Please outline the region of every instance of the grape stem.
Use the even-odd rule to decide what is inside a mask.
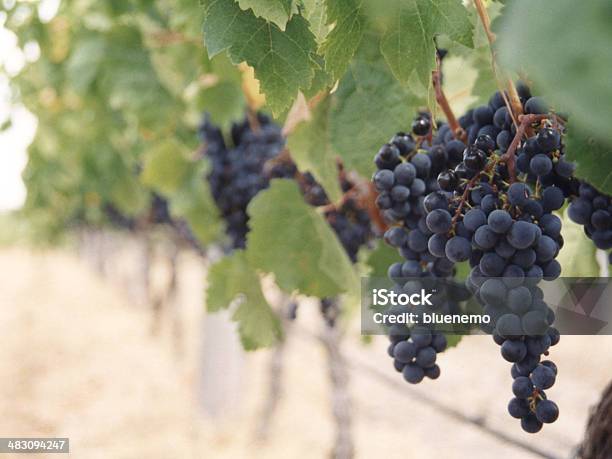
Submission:
[[[353,178],[350,180],[346,179],[353,185],[342,196],[338,202],[332,203],[317,207],[316,210],[323,214],[335,211],[342,207],[345,203],[351,199],[356,200],[360,207],[368,212],[370,218],[381,232],[385,231],[389,228],[375,202],[377,194],[374,184],[367,180],[357,179]],[[272,159],[268,160],[265,167],[269,167],[275,164],[278,164],[294,162],[288,149],[284,148],[279,155]],[[296,168],[296,172],[294,178],[302,190],[307,191],[309,183],[303,173]],[[346,178],[347,173],[340,158],[337,158],[338,177],[340,182]]]
[[[446,117],[454,137],[459,139],[465,142],[466,138],[466,134],[459,124],[449,104],[442,87],[441,78],[441,62],[439,56],[436,56],[436,62],[437,68],[432,73],[432,81],[435,92],[436,101],[444,113]]]
[[[247,110],[246,116],[248,121],[249,126],[252,131],[256,133],[260,131],[261,127],[255,111],[250,106]]]
[[[459,202],[459,204],[452,219],[451,224],[451,228],[455,228],[455,226],[463,208],[468,198],[468,194],[474,185],[480,177],[481,173],[478,173],[467,183]]]
[[[482,176],[483,175],[488,175],[498,161],[494,159],[488,163],[485,169],[479,172],[473,177],[469,181],[466,185],[459,202],[459,204],[451,221],[451,227],[454,228],[460,215],[463,208],[466,204],[468,200],[469,193]]]
[[[527,128],[531,126],[533,123],[552,117],[548,114],[540,115],[529,114],[531,115],[522,115],[518,118],[520,123],[513,139],[506,152],[501,157],[501,159],[507,166],[510,177],[510,183],[514,183],[516,180],[516,169],[515,165],[516,161],[516,151]]]
[[[515,126],[518,128],[518,118],[522,113],[522,105],[515,86],[511,78],[507,78],[506,85],[504,85],[499,75],[500,73],[497,67],[497,59],[494,44],[496,39],[495,35],[491,30],[490,23],[490,19],[482,0],[474,0],[474,4],[486,34],[491,54],[491,64],[498,88]]]

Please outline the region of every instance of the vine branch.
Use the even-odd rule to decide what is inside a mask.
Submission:
[[[520,123],[514,137],[506,152],[501,156],[501,160],[506,163],[510,177],[511,183],[516,182],[516,169],[515,165],[516,159],[516,151],[527,128],[533,123],[552,117],[548,114],[542,115],[522,115],[518,118]]]
[[[436,55],[436,63],[437,67],[435,71],[432,72],[432,81],[435,92],[436,101],[444,113],[455,137],[465,141],[466,134],[459,124],[449,104],[442,87],[441,78],[441,59]]]
[[[518,118],[522,113],[522,105],[515,86],[511,79],[507,78],[507,84],[504,85],[500,78],[497,66],[497,59],[494,45],[496,38],[490,27],[490,19],[482,0],[474,0],[474,4],[488,40],[491,54],[491,62],[492,68],[497,84],[498,88],[515,126],[518,130]],[[508,95],[506,89],[504,86],[507,86]]]

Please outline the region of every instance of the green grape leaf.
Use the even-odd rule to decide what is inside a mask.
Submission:
[[[148,195],[150,194],[145,192],[138,182],[137,178],[132,175],[122,174],[122,176],[112,182],[109,192],[109,197],[113,203],[121,213],[127,216],[134,216],[141,212],[148,203]]]
[[[325,57],[326,69],[332,75],[334,79],[338,79],[342,77],[349,63],[359,46],[364,32],[365,20],[362,11],[362,0],[327,0],[326,7],[327,24],[333,25],[333,29],[328,33],[324,42],[321,47],[321,51]]]
[[[322,44],[329,31],[329,25],[327,24],[326,9],[326,4],[325,0],[303,0],[304,8],[304,17],[310,22],[310,28],[316,39],[317,43]]]
[[[198,95],[198,108],[210,114],[211,122],[222,127],[228,127],[232,121],[238,119],[243,115],[246,102],[240,84],[230,81],[221,81],[215,85],[202,89]]]
[[[419,79],[424,86],[428,88],[431,77],[431,72],[436,68],[434,38],[438,35],[446,35],[455,41],[468,47],[473,47],[473,26],[470,20],[466,9],[459,0],[406,0],[397,3],[397,10],[393,11],[393,19],[388,21],[388,26],[381,42],[381,50],[394,74],[401,82],[407,83],[414,71],[418,75]]]
[[[341,81],[335,94],[330,115],[330,133],[332,146],[341,156],[347,169],[353,169],[368,178],[372,173],[374,168],[373,158],[377,151],[395,132],[407,130],[417,108],[423,101],[415,97],[394,78],[378,53],[373,60],[358,57],[353,60],[346,75]]]
[[[244,10],[251,9],[255,15],[275,24],[282,30],[284,30],[292,11],[292,0],[238,0],[240,7]]]
[[[315,38],[309,29],[308,22],[299,15],[294,15],[287,24],[285,31],[281,31],[278,26],[256,17],[251,11],[243,11],[234,0],[207,0],[206,5],[204,25],[204,38],[208,53],[212,57],[226,49],[234,65],[244,61],[255,69],[255,77],[261,82],[261,90],[266,96],[266,102],[275,114],[279,114],[288,107],[295,98],[299,89],[309,89],[314,75],[312,55],[316,46]]]
[[[203,164],[199,167],[194,167],[191,176],[183,182],[181,188],[171,195],[170,204],[171,214],[175,217],[183,218],[188,224],[191,230],[201,244],[206,244],[220,239],[222,232],[222,224],[219,217],[218,210],[208,187],[208,182],[204,180],[206,164]]]
[[[325,66],[324,60],[321,56],[315,55],[313,58],[315,62],[315,66],[314,75],[311,85],[308,89],[303,91],[304,96],[309,100],[320,92],[328,88],[333,85],[334,81],[332,76],[326,71]]]
[[[91,36],[84,38],[77,42],[75,47],[70,56],[66,69],[68,79],[77,92],[82,92],[87,91],[96,77],[104,60],[107,46],[102,36]]]
[[[159,143],[149,150],[145,156],[141,180],[144,184],[158,191],[163,194],[170,195],[179,189],[184,181],[190,174],[192,166],[190,162],[185,156],[185,148],[177,141],[173,139],[168,139]]]
[[[396,249],[390,246],[383,241],[379,240],[377,247],[369,253],[365,262],[370,269],[369,278],[386,278],[389,266],[396,262],[401,261],[401,258]]]
[[[201,71],[201,66],[199,61],[192,57],[201,52],[201,48],[197,43],[189,42],[180,42],[178,43],[172,43],[165,46],[151,49],[151,63],[161,84],[175,97],[180,98],[184,92],[186,87],[198,77]]]
[[[160,80],[153,66],[150,53],[144,45],[140,31],[135,28],[122,25],[118,25],[111,28],[105,38],[107,43],[103,62],[100,72],[100,89],[106,93],[106,103],[115,109],[133,113],[137,116],[141,125],[168,126],[168,120],[174,120],[178,118],[177,111],[183,108],[182,104],[172,97]],[[154,106],[157,110],[150,110]]]
[[[608,194],[612,194],[612,144],[605,144],[586,133],[580,130],[577,126],[573,126],[574,119],[571,118],[568,128],[568,133],[566,137],[566,146],[565,150],[567,159],[573,161],[577,164],[575,175],[586,180],[601,191]]]
[[[571,0],[555,0],[553,9],[548,2],[524,0],[517,0],[507,4],[501,19],[498,34],[499,57],[502,63],[520,73],[524,73],[538,87],[538,95],[544,96],[551,105],[561,111],[571,111],[571,122],[584,131],[612,145],[612,112],[609,107],[609,102],[612,98],[612,79],[610,73],[612,30],[612,4],[606,0],[596,0],[578,3]],[[541,37],[555,37],[547,41]]]
[[[274,344],[282,335],[280,321],[264,297],[261,287],[261,282],[257,272],[250,267],[243,251],[236,251],[231,255],[222,259],[211,267],[208,276],[208,285],[206,293],[207,308],[209,312],[215,312],[229,307],[235,299],[239,302],[232,318],[238,323],[238,330],[243,346],[247,350],[253,350]]]
[[[599,277],[599,266],[595,257],[596,249],[593,243],[585,234],[582,226],[575,223],[568,217],[567,212],[563,215],[562,222],[562,234],[565,242],[559,253],[557,260],[562,266],[563,277]]]
[[[487,103],[489,99],[498,89],[491,64],[491,57],[488,45],[487,47],[476,50],[472,58],[473,66],[478,73],[471,90],[471,94],[477,98],[473,105]]]
[[[446,334],[447,344],[447,345],[446,349],[451,349],[449,348],[455,347],[460,343],[464,336],[465,335],[454,335]]]
[[[291,153],[291,156],[297,165],[299,170],[311,172],[317,181],[322,185],[331,201],[336,203],[341,197],[342,193],[339,182],[335,154],[331,148],[329,133],[329,98],[325,98],[313,111],[310,121],[300,123],[295,130],[289,137],[287,145]]]
[[[279,286],[286,292],[298,291],[303,294],[321,297],[335,296],[340,293],[359,289],[359,281],[349,259],[335,234],[322,215],[306,203],[297,185],[293,180],[272,180],[270,188],[259,193],[251,202],[248,208],[250,232],[247,237],[247,255],[250,265],[268,273],[273,273]]]

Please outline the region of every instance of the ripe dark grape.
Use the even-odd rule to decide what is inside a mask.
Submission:
[[[539,432],[542,428],[542,424],[537,418],[534,414],[531,413],[521,419],[521,426],[523,430],[529,433],[535,433]]]
[[[459,179],[456,174],[453,170],[449,170],[442,172],[438,175],[437,180],[438,186],[439,184],[440,189],[447,191],[452,191],[457,187],[459,183]]]
[[[424,136],[428,134],[431,127],[431,122],[428,117],[423,116],[419,116],[412,124],[412,130],[415,135],[420,136]]]
[[[533,371],[531,378],[535,387],[542,390],[547,389],[553,386],[555,381],[556,376],[553,370],[547,366],[542,365],[538,365]]]
[[[551,172],[553,166],[552,162],[549,157],[544,154],[538,154],[532,158],[529,164],[530,172],[538,176],[544,176]]]
[[[551,423],[555,422],[558,418],[559,414],[559,410],[557,406],[553,401],[549,400],[542,400],[537,404],[536,409],[536,415],[538,420],[543,423]]]
[[[453,262],[456,263],[468,260],[472,252],[471,244],[469,240],[463,237],[459,236],[454,236],[446,242],[445,250],[445,254],[448,259]]]
[[[514,394],[517,398],[521,398],[526,399],[532,395],[534,390],[534,386],[529,377],[522,376],[515,378],[512,386],[512,390]]]
[[[487,154],[478,148],[474,147],[468,147],[464,153],[464,163],[467,168],[475,171],[479,171],[483,168],[487,160]]]
[[[434,233],[445,233],[450,230],[452,217],[448,211],[441,209],[437,209],[427,214],[426,221],[428,229]]]

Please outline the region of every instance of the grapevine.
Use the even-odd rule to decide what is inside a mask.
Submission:
[[[227,148],[222,132],[205,117],[199,129],[200,138],[204,143],[204,154],[211,162],[211,170],[207,177],[213,196],[224,219],[234,249],[245,248],[246,236],[249,230],[247,208],[252,199],[262,190],[266,189],[273,178],[283,178],[297,181],[306,201],[313,206],[322,208],[324,217],[339,239],[351,262],[355,263],[360,248],[367,246],[374,235],[370,214],[355,197],[356,185],[346,176],[340,164],[338,172],[340,184],[345,195],[339,204],[335,205],[330,202],[323,188],[309,172],[300,173],[285,148],[280,127],[259,112],[256,116],[256,129],[251,118],[247,117],[240,123],[233,124],[231,130],[232,148]],[[320,303],[322,315],[329,326],[334,326],[340,312],[337,298],[323,298]]]
[[[278,345],[298,314],[302,297],[315,298],[323,321],[332,379],[345,390],[348,369],[337,350],[340,335],[349,337],[356,317],[371,319],[369,305],[363,304],[361,314],[348,314],[366,276],[383,278],[392,293],[414,294],[431,289],[435,305],[395,306],[375,310],[391,321],[412,312],[421,320],[428,314],[489,317],[492,322],[459,330],[435,325],[386,325],[387,354],[380,357],[393,377],[429,387],[448,375],[448,348],[460,344],[462,334],[489,333],[511,375],[500,406],[526,433],[556,434],[543,425],[576,419],[558,381],[577,374],[558,346],[566,319],[547,296],[559,277],[607,276],[612,262],[612,113],[605,101],[612,99],[608,48],[610,8],[604,1],[585,2],[578,7],[569,0],[548,4],[523,0],[498,2],[443,0],[425,2],[217,0],[178,3],[169,9],[164,2],[50,2],[0,1],[0,36],[8,51],[0,60],[0,135],[24,135],[16,126],[24,110],[36,116],[36,130],[21,177],[27,193],[21,209],[8,217],[37,244],[68,242],[75,230],[98,251],[110,250],[105,232],[143,243],[142,266],[150,264],[154,244],[171,248],[169,291],[178,288],[178,250],[189,249],[205,272],[207,312],[226,309],[245,350]],[[588,459],[606,450],[605,412],[591,419],[581,453]],[[353,454],[347,397],[339,390],[341,427],[334,457],[350,459]],[[282,308],[270,301],[278,293]],[[478,426],[487,430],[496,420]]]

